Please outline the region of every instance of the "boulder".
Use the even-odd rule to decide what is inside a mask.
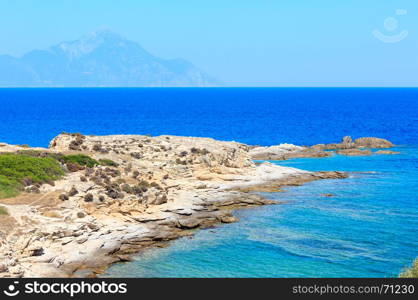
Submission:
[[[190,229],[197,228],[200,224],[203,221],[195,218],[183,218],[185,219],[180,219],[178,222],[179,226],[178,227],[182,229]]]
[[[345,136],[342,140],[341,144],[340,142],[340,147],[343,149],[347,149],[354,148],[355,146],[355,144],[354,144],[352,139],[351,136]]]
[[[355,143],[356,147],[375,148],[389,148],[394,147],[394,144],[387,140],[382,138],[370,137],[362,137],[364,138],[360,138],[356,139],[354,143]]]
[[[238,221],[239,220],[235,217],[231,215],[225,215],[227,216],[223,216],[220,218],[222,223],[233,223]]]

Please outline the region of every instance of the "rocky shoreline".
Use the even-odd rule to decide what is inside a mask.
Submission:
[[[165,246],[171,240],[193,234],[196,229],[238,221],[232,214],[233,209],[278,203],[263,197],[255,192],[276,192],[287,186],[296,186],[314,180],[347,178],[348,174],[344,172],[311,172],[267,163],[255,164],[252,159],[265,160],[280,154],[277,149],[286,149],[286,157],[323,157],[324,147],[277,146],[272,153],[271,147],[254,147],[234,142],[226,142],[205,138],[166,136],[153,137],[133,135],[93,136],[64,133],[53,139],[48,149],[0,144],[0,153],[19,153],[23,155],[41,157],[52,157],[58,160],[66,174],[60,179],[43,184],[26,183],[25,191],[15,197],[0,199],[0,205],[7,210],[7,215],[0,215],[0,277],[90,277],[102,272],[112,263],[129,260],[131,255],[152,246]],[[379,139],[367,140],[367,146],[374,148],[385,148],[391,145]],[[355,143],[355,147],[343,149],[356,149],[363,146]],[[71,158],[77,158],[79,162],[74,162]]]

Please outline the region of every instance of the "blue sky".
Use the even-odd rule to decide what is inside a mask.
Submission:
[[[18,56],[35,48],[43,49],[65,40],[74,40],[85,34],[98,29],[109,29],[139,43],[154,55],[166,58],[183,57],[230,86],[418,86],[418,0],[352,0],[348,1],[328,0],[278,0],[202,1],[171,0],[157,1],[123,0],[119,1],[99,0],[0,0],[0,53]],[[392,37],[397,38],[402,39],[395,43],[384,42]],[[379,36],[373,34],[372,30],[380,30]]]

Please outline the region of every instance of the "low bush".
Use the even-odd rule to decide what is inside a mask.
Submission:
[[[43,152],[38,150],[19,150],[15,153],[29,156],[37,157],[40,157],[41,156]]]
[[[133,172],[133,176],[131,177],[136,178],[140,175],[140,172],[136,170]]]
[[[0,206],[0,215],[8,215],[8,212],[6,208],[2,206]]]
[[[186,151],[182,151],[179,155],[180,157],[184,157],[187,156],[188,152]]]
[[[0,199],[3,198],[8,198],[16,196],[19,194],[19,189],[21,189],[21,185],[17,182],[6,177],[7,176],[0,175]]]
[[[28,149],[30,150],[20,150],[15,153],[17,154],[35,157],[48,157],[62,162],[62,157],[63,159],[64,155],[59,153],[47,152],[36,150]]]
[[[18,195],[28,183],[33,184],[39,183],[39,184],[51,182],[61,177],[64,173],[58,161],[49,157],[36,157],[23,154],[7,153],[3,154],[0,154],[0,198],[12,197]]]
[[[192,149],[191,147],[191,153],[196,154],[205,155],[209,153],[211,153],[206,149],[205,148],[201,149],[193,147]]]
[[[131,194],[133,193],[133,189],[132,188],[129,184],[122,184],[120,187],[122,191],[127,192],[125,193]]]
[[[185,165],[187,164],[187,162],[182,160],[178,158],[176,160],[176,164]]]
[[[98,161],[100,165],[106,166],[110,166],[117,167],[119,166],[119,164],[109,159],[101,159]]]
[[[96,151],[99,152],[103,149],[102,148],[100,144],[95,144],[92,149],[94,150],[92,151]]]
[[[77,164],[81,166],[85,166],[91,168],[100,163],[96,160],[86,155],[82,154],[76,154],[74,155],[67,155],[62,157],[62,161],[66,163],[73,163]]]
[[[76,151],[80,150],[80,147],[83,143],[85,139],[85,136],[79,133],[78,133],[69,134],[74,137],[75,137],[75,140],[71,141],[70,146],[69,144],[69,149],[72,150],[76,150]]]
[[[133,152],[129,154],[134,158],[139,159],[141,159],[142,158],[142,154],[137,152]]]
[[[93,195],[90,193],[86,194],[84,197],[84,201],[87,202],[92,202],[94,199]]]
[[[64,201],[69,200],[69,198],[67,194],[60,194],[59,197],[60,200]]]

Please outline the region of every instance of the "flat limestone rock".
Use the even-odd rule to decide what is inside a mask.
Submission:
[[[162,221],[166,219],[165,217],[133,217],[134,220],[139,222],[144,223],[153,222]]]
[[[250,150],[249,153],[252,159],[257,160],[283,160],[295,158],[312,158],[327,157],[332,155],[332,153],[308,147],[298,146],[291,144],[279,144],[281,145],[266,147],[256,147]]]

